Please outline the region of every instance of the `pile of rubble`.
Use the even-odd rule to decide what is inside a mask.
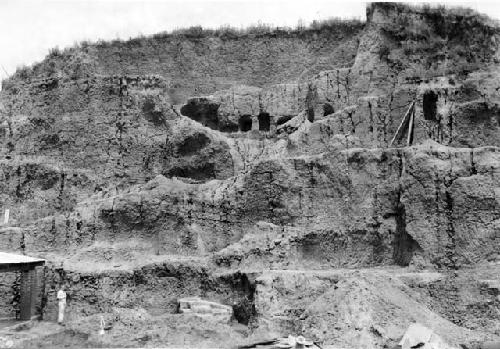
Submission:
[[[432,330],[418,323],[415,323],[410,325],[397,345],[392,349],[413,349],[417,348],[422,349],[459,349],[450,345]],[[244,345],[238,347],[238,349],[250,349],[254,348],[263,349],[298,349],[302,348],[319,349],[323,348],[319,344],[307,339],[302,336],[294,336],[290,335],[286,338],[276,338],[267,340],[263,340]],[[484,342],[473,347],[469,347],[465,345],[460,345],[460,349],[500,349],[500,342]]]

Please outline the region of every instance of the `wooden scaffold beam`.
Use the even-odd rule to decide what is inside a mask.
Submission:
[[[410,105],[400,123],[397,129],[395,134],[389,145],[391,148],[397,140],[398,141],[403,138],[406,131],[407,133],[407,142],[406,142],[408,146],[412,144],[413,140],[414,125],[415,109],[415,100]]]

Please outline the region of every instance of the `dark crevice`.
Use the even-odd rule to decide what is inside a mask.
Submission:
[[[22,232],[20,242],[20,249],[24,254],[26,246],[26,241],[25,234],[26,233]]]
[[[400,198],[400,194],[398,194],[398,202],[395,214],[396,228],[394,240],[393,259],[396,264],[402,266],[408,266],[410,263],[415,253],[422,250],[419,244],[414,240],[412,236],[407,233],[406,228],[406,212],[404,204],[401,203]]]
[[[323,116],[326,116],[334,113],[335,112],[334,108],[331,104],[327,103],[326,103],[324,104],[323,105]]]
[[[61,209],[65,208],[64,207],[65,201],[64,193],[65,187],[66,175],[65,173],[61,173],[60,182],[60,184],[58,196],[58,203],[56,207],[56,208]]]
[[[308,108],[307,111],[307,118],[309,122],[314,122],[315,116],[314,109],[312,108]]]
[[[471,175],[475,175],[477,174],[477,170],[476,165],[474,159],[474,151],[472,148],[470,151],[470,173]]]
[[[18,183],[16,186],[16,191],[15,189],[16,196],[18,199],[22,199],[24,198],[23,187],[21,181],[21,168],[19,165],[16,170],[16,174],[18,179]]]
[[[453,180],[445,180],[445,185],[446,189],[445,196],[445,204],[446,230],[448,241],[446,248],[446,254],[448,261],[448,266],[455,269],[457,268],[456,261],[456,235],[454,227],[454,223],[453,210],[454,204],[452,195],[450,191],[450,188],[453,183]]]
[[[369,132],[373,132],[374,130],[373,126],[374,124],[374,120],[372,106],[371,102],[368,102],[369,114]]]
[[[313,84],[309,84],[308,87],[305,104],[306,108],[307,116],[308,121],[313,122],[314,122],[315,116],[314,106],[316,102],[317,98],[317,91],[316,87],[313,86]]]
[[[400,187],[397,193],[397,199],[395,211],[395,219],[396,227],[393,244],[393,260],[397,265],[404,266],[408,266],[416,252],[420,252],[423,250],[420,246],[407,231],[406,226],[406,209],[404,204],[402,203],[401,198],[403,191],[401,187]],[[405,172],[404,158],[402,151],[397,152],[399,175],[399,182]]]
[[[254,320],[256,315],[255,302],[255,294],[256,288],[255,275],[238,272],[230,276],[231,280],[227,280],[231,288],[238,298],[233,305],[233,311],[234,317],[237,321],[237,322],[245,325],[249,325]]]

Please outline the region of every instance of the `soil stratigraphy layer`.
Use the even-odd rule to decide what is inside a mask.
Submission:
[[[54,321],[56,313],[55,293],[61,283],[67,283],[70,313],[66,329],[42,321],[25,330],[4,334],[21,347],[77,345],[84,346],[172,346],[227,347],[270,336],[304,335],[326,345],[350,348],[392,347],[412,322],[420,322],[454,345],[499,339],[500,157],[500,30],[497,23],[472,11],[378,3],[367,6],[367,22],[340,22],[301,31],[267,31],[234,35],[200,31],[135,39],[127,42],[87,44],[51,54],[42,63],[19,71],[4,82],[0,97],[0,200],[11,213],[10,225],[1,227],[0,249],[45,258],[48,266],[40,271],[39,310],[45,321]],[[195,296],[232,306],[234,317],[228,324],[177,312],[177,298]],[[18,312],[19,277],[5,274],[0,285],[5,294],[0,309],[7,317]],[[97,335],[101,317],[106,321],[106,336]]]

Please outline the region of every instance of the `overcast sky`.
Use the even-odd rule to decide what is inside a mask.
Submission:
[[[312,20],[334,17],[365,19],[366,2],[352,1],[310,0],[294,1],[267,0],[261,1],[243,0],[62,0],[0,0],[0,79],[13,73],[18,66],[30,65],[43,59],[51,47],[63,48],[83,40],[97,41],[99,39],[127,39],[141,34],[146,35],[196,25],[211,28],[227,25],[240,27],[259,22],[282,26],[294,26],[301,20],[308,25]],[[463,2],[445,1],[448,6],[467,6],[500,20],[500,2],[490,1]]]

